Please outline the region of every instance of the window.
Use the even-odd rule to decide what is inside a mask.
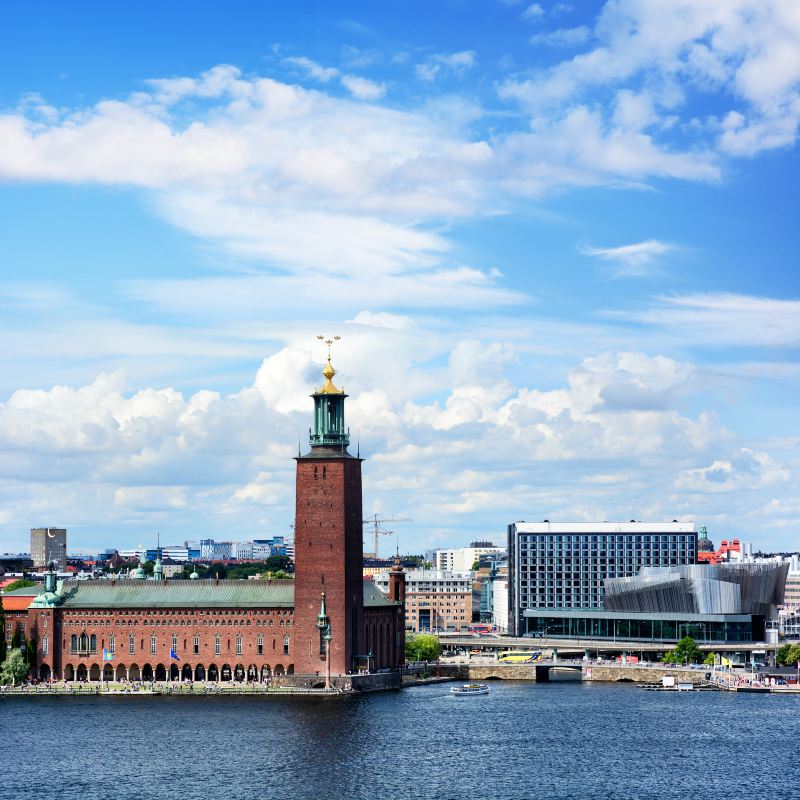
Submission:
[[[73,653],[77,651],[78,647],[78,638],[76,634],[72,634],[70,641],[70,648]]]
[[[157,640],[155,636],[152,636],[150,641],[151,649],[151,655],[155,655],[157,651]]]
[[[111,634],[109,641],[109,651],[111,654],[115,654],[115,635]]]
[[[90,651],[92,652],[96,652],[97,648],[97,639],[95,634],[90,635]]]
[[[258,640],[257,649],[258,655],[263,655],[263,635],[259,633]]]
[[[237,635],[236,640],[236,654],[238,655],[242,655],[242,639],[241,635]]]
[[[172,649],[176,652],[177,652],[178,646],[178,639],[177,635],[173,635],[172,640]]]
[[[195,655],[199,654],[199,644],[200,640],[198,635],[195,635],[194,638],[193,647],[194,653]]]
[[[287,634],[284,638],[283,647],[283,651],[284,655],[288,655],[289,653],[289,637]]]
[[[44,636],[42,640],[42,652],[43,656],[48,654],[49,646],[48,637]]]
[[[218,655],[217,656],[221,654],[221,638],[218,634],[215,637],[215,655]]]
[[[135,653],[135,639],[133,635],[129,635],[129,654],[132,654],[131,655]]]

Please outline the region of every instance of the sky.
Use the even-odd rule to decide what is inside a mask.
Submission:
[[[604,3],[495,0],[264,3],[74,3],[10,1],[0,12],[0,552],[27,551],[31,526],[67,526],[72,552],[208,537],[223,540],[293,534],[295,454],[307,445],[314,390],[327,354],[316,336],[342,336],[333,351],[336,380],[348,392],[347,420],[364,460],[364,513],[412,520],[388,525],[405,553],[504,538],[510,521],[692,520],[715,540],[738,537],[763,550],[800,550],[800,233],[798,127],[800,120],[800,6],[793,0],[612,0]]]

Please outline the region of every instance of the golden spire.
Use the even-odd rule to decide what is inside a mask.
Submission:
[[[334,336],[333,339],[325,339],[323,335],[318,335],[317,338],[322,341],[324,341],[328,348],[327,363],[323,369],[322,373],[326,380],[325,385],[318,391],[323,394],[341,394],[344,393],[333,384],[332,379],[336,373],[331,363],[331,347],[333,343],[340,340],[341,336]]]

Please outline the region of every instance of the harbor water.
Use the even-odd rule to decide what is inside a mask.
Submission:
[[[744,695],[719,692],[645,692],[631,685],[494,682],[488,696],[451,697],[449,684],[429,685],[393,692],[339,698],[210,696],[22,697],[0,697],[0,762],[3,766],[0,800],[82,800],[86,798],[219,800],[272,800],[405,798],[410,799],[545,798],[549,800],[653,798],[796,798],[800,779],[795,740],[800,696]]]

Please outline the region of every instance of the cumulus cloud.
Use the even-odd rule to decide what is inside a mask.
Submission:
[[[590,38],[590,29],[586,26],[578,26],[571,28],[562,28],[535,34],[530,38],[531,44],[540,44],[557,47],[569,47],[579,45],[584,43]]]
[[[509,80],[502,86],[502,96],[516,100],[538,115],[566,113],[591,92],[606,93],[644,80],[664,121],[685,103],[691,92],[726,91],[736,105],[721,119],[709,120],[704,130],[708,148],[735,156],[750,156],[765,150],[790,145],[795,141],[800,120],[800,18],[792,0],[733,0],[724,4],[689,0],[666,3],[642,3],[637,0],[623,0],[603,6],[592,32],[598,46],[526,78]],[[576,33],[565,38],[584,36]]]
[[[446,72],[460,76],[475,65],[476,55],[474,51],[461,51],[447,54],[436,54],[424,63],[416,65],[415,69],[418,78],[424,81],[432,81],[442,73]]]

